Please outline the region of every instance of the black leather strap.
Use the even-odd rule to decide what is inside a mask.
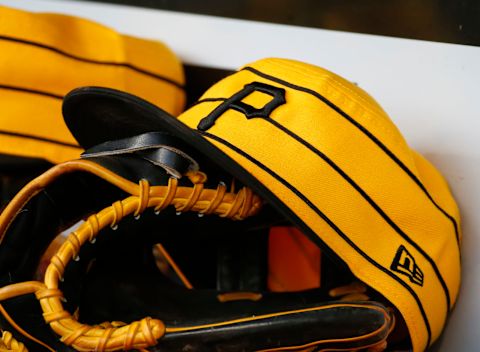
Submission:
[[[178,144],[178,140],[173,136],[160,132],[149,132],[140,135],[106,142],[99,144],[88,149],[82,154],[82,158],[91,158],[103,156],[128,155],[136,155],[154,164],[163,168],[168,173],[177,178],[181,178],[187,171],[195,171],[199,169],[198,163],[190,156],[174,146]]]

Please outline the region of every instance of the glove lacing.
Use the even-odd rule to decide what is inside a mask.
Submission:
[[[24,344],[17,341],[10,332],[7,331],[3,331],[0,340],[0,352],[28,352],[28,351],[24,345]]]
[[[193,172],[186,175],[193,184],[193,187],[180,187],[176,178],[170,178],[166,186],[151,186],[147,180],[140,180],[136,194],[119,201],[91,216],[76,230],[69,235],[66,240],[51,259],[46,271],[44,283],[32,281],[10,285],[0,289],[0,300],[32,292],[40,302],[45,320],[57,334],[61,335],[61,341],[79,351],[112,351],[136,349],[141,350],[155,345],[165,332],[165,327],[162,321],[148,317],[138,321],[127,324],[120,322],[106,323],[94,326],[79,323],[62,305],[63,293],[58,289],[59,281],[63,281],[63,276],[66,266],[70,260],[79,260],[78,254],[82,245],[88,241],[94,243],[101,230],[109,225],[114,230],[125,216],[132,215],[137,219],[149,207],[157,214],[170,205],[174,206],[177,212],[193,211],[203,215],[212,214],[236,220],[240,220],[255,214],[262,207],[262,200],[248,188],[242,188],[237,192],[233,189],[227,192],[226,185],[220,183],[215,190],[203,188],[207,178],[203,172]]]

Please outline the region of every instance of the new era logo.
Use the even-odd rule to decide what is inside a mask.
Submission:
[[[415,261],[413,257],[402,244],[399,248],[391,265],[391,270],[402,274],[408,276],[411,282],[421,286],[423,286],[424,279],[424,275],[422,271],[418,266]]]

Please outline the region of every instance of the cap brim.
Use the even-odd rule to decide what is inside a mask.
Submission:
[[[66,124],[75,138],[85,150],[95,145],[111,140],[126,138],[145,133],[158,131],[163,129],[163,120],[170,119],[175,119],[172,115],[144,100],[124,92],[112,89],[99,87],[82,87],[71,91],[64,99],[62,111]]]
[[[229,173],[245,185],[249,187],[305,233],[313,240],[322,246],[327,253],[332,253],[320,238],[313,233],[311,229],[264,185],[234,160],[214,145],[197,131],[192,129],[171,115],[150,103],[130,94],[112,89],[95,87],[85,87],[76,89],[68,94],[64,100],[63,111],[65,120],[73,135],[84,148],[89,148],[94,145],[110,140],[125,138],[148,132],[166,132],[178,138],[190,147],[223,170]],[[331,259],[339,259],[332,254]]]
[[[62,108],[65,121],[72,134],[83,148],[87,149],[103,142],[130,137],[149,132],[166,132],[178,138],[216,164],[237,177],[248,178],[248,185],[259,182],[232,159],[208,141],[200,134],[187,126],[168,113],[152,104],[140,98],[124,92],[109,88],[95,87],[82,87],[72,91],[65,97]]]
[[[99,87],[82,87],[72,91],[65,97],[62,109],[65,122],[73,135],[84,149],[88,148],[107,141],[125,138],[149,132],[166,132],[178,138],[204,156],[242,181],[247,181],[248,185],[258,184],[260,183],[232,159],[208,141],[200,134],[187,126],[168,113],[154,105],[136,96],[114,89]]]

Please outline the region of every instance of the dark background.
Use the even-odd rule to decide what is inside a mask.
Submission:
[[[480,1],[476,0],[294,0],[134,0],[87,0],[85,1],[105,2],[192,13],[293,25],[381,35],[441,42],[480,46]]]

